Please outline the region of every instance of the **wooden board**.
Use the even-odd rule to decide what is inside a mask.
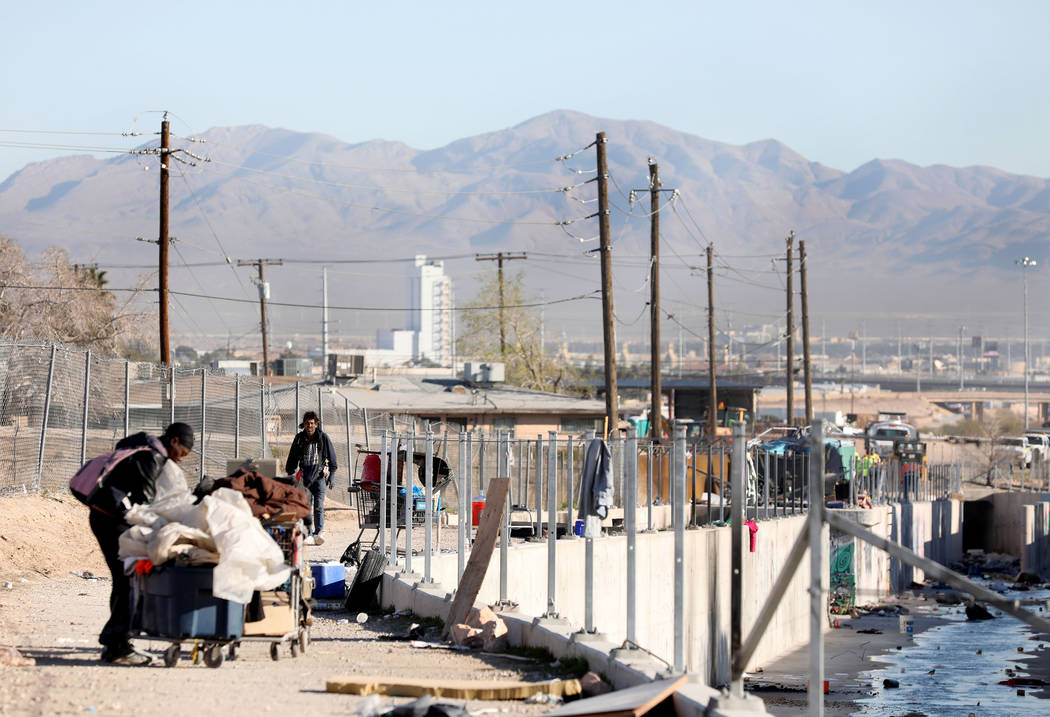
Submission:
[[[656,681],[590,698],[579,700],[545,713],[543,717],[583,717],[583,715],[609,717],[640,717],[674,694],[680,686],[686,682],[686,677],[683,675],[676,678]]]
[[[443,635],[447,638],[453,625],[465,622],[474,604],[483,581],[501,529],[502,517],[508,493],[510,478],[492,478],[486,492],[486,500],[479,521],[478,531],[462,576],[455,594],[454,600],[444,627]]]
[[[426,695],[451,698],[485,700],[514,700],[525,699],[537,693],[571,696],[581,693],[579,681],[575,679],[538,682],[390,678],[383,676],[345,676],[328,679],[326,683],[326,692],[360,695],[375,694],[416,697]]]

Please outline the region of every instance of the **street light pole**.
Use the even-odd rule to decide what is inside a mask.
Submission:
[[[1029,380],[1030,370],[1029,361],[1030,357],[1028,339],[1028,312],[1027,305],[1028,301],[1027,280],[1027,268],[1036,266],[1037,262],[1029,257],[1025,256],[1024,258],[1014,262],[1022,267],[1023,285],[1024,346],[1024,426],[1026,433],[1029,429]]]

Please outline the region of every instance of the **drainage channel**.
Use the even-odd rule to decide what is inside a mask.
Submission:
[[[948,621],[916,636],[914,645],[902,651],[881,656],[879,660],[888,663],[885,667],[869,672],[875,693],[870,697],[857,700],[861,715],[876,717],[911,715],[954,715],[982,717],[1050,714],[1050,700],[1034,696],[1033,691],[1048,695],[1048,687],[999,685],[1002,680],[1029,677],[1028,666],[1035,656],[1044,667],[1050,667],[1050,640],[1032,639],[1035,633],[1028,625],[992,609],[995,620],[968,621],[961,605],[944,617]],[[1007,591],[1003,593],[1019,600],[1032,611],[1046,613],[1050,589],[1040,588],[1027,591]],[[898,688],[884,688],[885,679],[899,682]],[[1050,674],[1034,675],[1050,682]],[[981,582],[994,589],[997,585]]]

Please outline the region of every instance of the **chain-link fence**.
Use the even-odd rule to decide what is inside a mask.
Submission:
[[[258,377],[227,376],[208,369],[189,369],[100,357],[86,350],[44,343],[0,343],[0,490],[61,489],[86,459],[110,451],[121,437],[141,430],[159,435],[170,422],[183,421],[192,426],[197,438],[193,453],[182,464],[192,486],[203,474],[226,475],[227,459],[272,457],[272,428],[276,414],[269,391]]]

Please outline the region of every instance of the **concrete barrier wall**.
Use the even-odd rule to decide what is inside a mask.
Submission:
[[[1050,502],[1043,501],[1023,506],[1023,547],[1021,553],[1021,571],[1038,575],[1045,580],[1050,578]]]
[[[703,675],[713,685],[729,680],[731,557],[731,527],[707,528],[685,531],[685,637],[687,670]],[[508,600],[517,603],[520,616],[557,616],[556,622],[578,629],[584,625],[584,540],[568,538],[556,541],[557,557],[553,606],[547,603],[547,543],[518,543],[508,551]],[[673,584],[674,533],[637,534],[636,635],[638,644],[668,662],[673,662],[674,636]],[[961,511],[956,501],[938,501],[938,507],[927,503],[851,511],[857,521],[886,538],[897,539],[904,532],[912,549],[924,555],[953,560],[961,554]],[[808,527],[806,515],[759,521],[755,552],[748,551],[749,531],[742,525],[744,545],[742,615],[745,638],[770,593],[797,536]],[[595,578],[594,617],[599,640],[617,646],[626,638],[626,536],[618,535],[594,540]],[[748,668],[770,664],[778,656],[809,642],[809,558],[806,554]],[[440,600],[458,582],[456,554],[435,554],[431,565],[436,585],[410,586],[422,576],[405,576],[401,582],[386,579],[383,602],[444,618]],[[856,544],[854,565],[860,604],[875,602],[894,586],[893,578],[922,579],[904,571],[883,553],[866,544]],[[500,557],[496,549],[477,598],[478,604],[495,604],[499,599]],[[821,574],[825,595],[829,586],[829,532],[825,526]]]
[[[849,582],[852,578],[852,598],[855,605],[876,604],[891,592],[889,555],[871,544],[833,530],[830,535],[831,557],[832,596],[844,601],[850,590]],[[835,509],[836,513],[841,514],[883,538],[889,538],[893,516],[890,506],[878,505],[871,509]],[[849,551],[844,559],[837,554],[841,551]],[[844,565],[845,559],[850,561],[851,565]]]
[[[955,500],[939,500],[931,502],[892,504],[889,538],[921,556],[946,564],[962,558],[962,504]],[[890,586],[893,591],[904,591],[911,582],[921,582],[925,577],[922,571],[891,558],[890,563]]]
[[[1002,492],[991,494],[984,499],[991,501],[993,506],[992,517],[993,524],[992,535],[993,543],[989,551],[1022,557],[1026,543],[1024,523],[1025,516],[1024,506],[1044,501],[1050,501],[1050,494],[1031,492]]]

